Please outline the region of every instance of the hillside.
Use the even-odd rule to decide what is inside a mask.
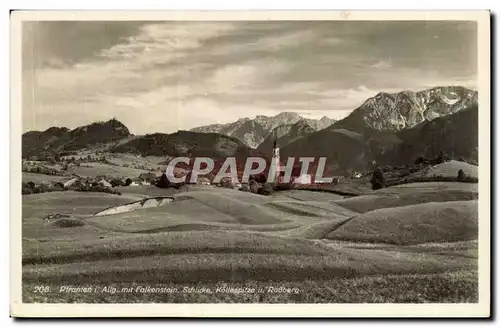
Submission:
[[[327,117],[324,117],[318,120],[312,119],[307,119],[302,117],[296,113],[288,112],[283,112],[275,116],[267,116],[259,115],[254,118],[256,119],[242,118],[233,123],[225,124],[216,124],[198,127],[191,129],[192,132],[213,133],[217,133],[235,137],[247,145],[253,148],[257,148],[271,133],[276,127],[285,125],[290,127],[299,121],[303,121],[316,130],[319,130],[325,128],[335,122],[334,120]]]
[[[23,302],[92,303],[131,302],[186,303],[338,303],[386,303],[393,302],[410,303],[477,302],[477,225],[478,213],[477,192],[467,183],[419,183],[402,187],[392,187],[357,198],[341,199],[337,195],[323,193],[321,198],[310,192],[310,198],[295,199],[284,194],[265,196],[216,187],[189,187],[185,192],[149,199],[124,191],[122,195],[70,192],[56,192],[23,196],[22,226],[23,230],[22,251]],[[170,288],[178,291],[169,292],[103,291],[110,285],[118,290],[137,287]],[[62,285],[92,285],[97,291],[91,293],[79,292],[59,292]],[[222,286],[255,289],[251,292],[236,292],[215,291]],[[269,292],[269,286],[297,289],[297,292]],[[49,292],[36,292],[34,285],[49,285]],[[184,292],[185,287],[212,290],[207,292]],[[389,202],[388,194],[401,195],[394,202]],[[66,216],[43,219],[55,212]],[[449,189],[443,202],[443,186]],[[461,193],[451,192],[450,188],[459,189]],[[138,188],[128,187],[133,193]]]
[[[319,120],[305,119],[296,113],[284,112],[272,117],[258,116],[254,119],[243,118],[231,124],[202,126],[189,131],[181,131],[171,134],[154,133],[143,136],[132,136],[125,125],[115,119],[104,122],[98,122],[70,130],[66,128],[52,127],[42,132],[38,131],[28,132],[22,135],[22,149],[24,158],[36,156],[41,159],[84,149],[94,150],[98,149],[119,153],[129,153],[153,156],[208,156],[214,158],[232,156],[244,158],[250,155],[269,156],[274,142],[281,148],[281,158],[305,156],[319,157],[326,155],[328,167],[344,172],[351,169],[364,170],[375,161],[379,165],[393,165],[413,163],[420,155],[431,159],[443,151],[452,159],[474,162],[478,160],[478,117],[477,92],[461,87],[437,87],[432,89],[418,92],[406,91],[394,94],[381,93],[369,99],[344,119],[336,122],[326,117]]]
[[[116,119],[112,119],[105,122],[97,122],[70,130],[67,128],[52,127],[42,132],[38,131],[30,131],[22,135],[22,153],[23,157],[50,155],[67,151],[74,151],[89,147],[120,140],[131,135],[127,127]]]
[[[293,156],[327,156],[327,163],[342,172],[349,169],[363,169],[369,167],[374,160],[379,165],[392,165],[413,163],[420,156],[434,158],[443,150],[451,159],[473,161],[477,161],[478,131],[478,116],[477,93],[461,87],[445,87],[414,93],[407,91],[392,95],[381,93],[370,99],[344,119],[323,130],[311,133],[285,145],[281,152],[284,157]]]
[[[288,144],[281,149],[281,153],[282,161],[286,162],[287,157],[327,157],[327,164],[337,170],[342,171],[348,169],[360,169],[365,166],[365,162],[370,162],[370,157],[368,157],[367,148],[364,142],[350,136],[332,130],[324,129],[297,140]]]
[[[454,114],[434,119],[434,120],[421,124],[411,129],[399,132],[397,135],[402,142],[391,151],[382,155],[379,159],[381,162],[402,163],[409,163],[421,156],[431,158],[437,156],[442,150],[451,158],[457,160],[461,158],[470,161],[478,161],[478,107],[475,105],[467,109]]]
[[[478,97],[478,93],[463,87],[455,86],[450,86],[446,87],[438,87],[418,92],[405,91],[392,94],[381,92],[375,96],[366,100],[361,106],[356,109],[346,118],[333,124],[330,128],[334,129],[343,128],[348,130],[360,132],[377,131],[386,131],[397,132],[406,129],[412,128],[423,122],[456,113],[472,106],[477,105]]]
[[[258,154],[255,150],[251,149],[235,138],[215,133],[200,133],[188,131],[179,131],[172,134],[164,134],[158,133],[145,135],[134,139],[111,149],[111,152],[124,153],[135,153],[144,156],[163,156],[168,155],[173,157],[178,156],[195,157],[199,156],[215,158],[231,156],[244,157]]]
[[[271,153],[275,140],[278,147],[283,147],[292,142],[302,137],[312,133],[316,130],[308,124],[306,120],[299,120],[297,123],[291,124],[281,125],[273,129],[266,139],[257,147],[257,151],[258,150],[265,153]]]

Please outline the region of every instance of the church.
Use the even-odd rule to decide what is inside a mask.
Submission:
[[[273,144],[271,165],[270,169],[270,173],[274,173],[274,182],[278,184],[287,183],[291,182],[297,184],[312,184],[312,179],[310,174],[301,174],[301,163],[295,162],[293,167],[292,167],[290,176],[291,180],[285,180],[286,166],[282,164],[280,156],[280,149],[277,145],[276,138]],[[270,175],[268,179],[273,179]]]

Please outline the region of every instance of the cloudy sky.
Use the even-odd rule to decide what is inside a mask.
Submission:
[[[438,85],[461,85],[475,88],[477,72],[476,24],[471,22],[355,22],[351,21],[227,22],[69,22],[23,22],[23,130],[43,130],[51,126],[65,126],[70,128],[115,117],[127,125],[132,133],[171,132],[206,124],[231,122],[239,118],[260,115],[274,115],[283,111],[293,111],[311,119],[325,116],[342,119],[369,97],[381,91],[396,92],[406,89],[419,90]]]

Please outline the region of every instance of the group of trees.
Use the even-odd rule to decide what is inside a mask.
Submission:
[[[31,194],[35,194],[48,192],[59,191],[63,191],[65,186],[61,183],[55,183],[50,185],[46,184],[41,184],[37,185],[33,182],[22,182],[22,195]]]
[[[178,189],[182,186],[186,184],[184,183],[172,183],[168,178],[165,173],[163,173],[156,183],[156,186],[160,188],[169,188],[174,187],[172,188]]]
[[[406,177],[402,179],[392,180],[389,182],[386,178],[382,169],[378,168],[374,170],[371,180],[372,190],[377,190],[386,187],[409,183],[418,182],[422,182],[445,181],[450,182],[454,181],[472,183],[478,183],[478,177],[472,177],[468,175],[461,168],[458,172],[456,177],[452,176],[444,176],[440,175],[428,176],[415,176],[411,178]]]
[[[417,165],[434,165],[443,163],[451,160],[451,159],[444,151],[440,151],[440,153],[436,156],[432,158],[427,158],[423,156],[418,157],[415,161],[416,166]]]

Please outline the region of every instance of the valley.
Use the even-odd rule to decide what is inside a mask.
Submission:
[[[228,125],[212,125],[168,134],[160,132],[134,136],[117,118],[71,129],[60,127],[23,133],[22,259],[23,301],[29,303],[151,303],[381,303],[478,302],[478,203],[477,92],[457,87],[443,87],[424,91],[375,95],[344,119],[335,121],[328,118],[312,121],[291,113],[243,119]],[[206,157],[214,159],[217,169],[226,157],[235,157],[239,178],[246,158],[260,157],[270,161],[276,157],[284,163],[288,157],[327,157],[326,172],[336,181],[329,183],[269,183],[256,177],[248,183],[212,182],[215,174],[208,174],[195,183],[169,183],[165,175],[167,164],[175,157]],[[174,174],[185,177],[194,168],[187,164],[175,166]],[[70,285],[91,289],[91,293],[71,291]],[[38,284],[46,286],[46,292],[36,292]],[[230,289],[247,289],[241,293]],[[379,173],[383,180],[374,180]]]

